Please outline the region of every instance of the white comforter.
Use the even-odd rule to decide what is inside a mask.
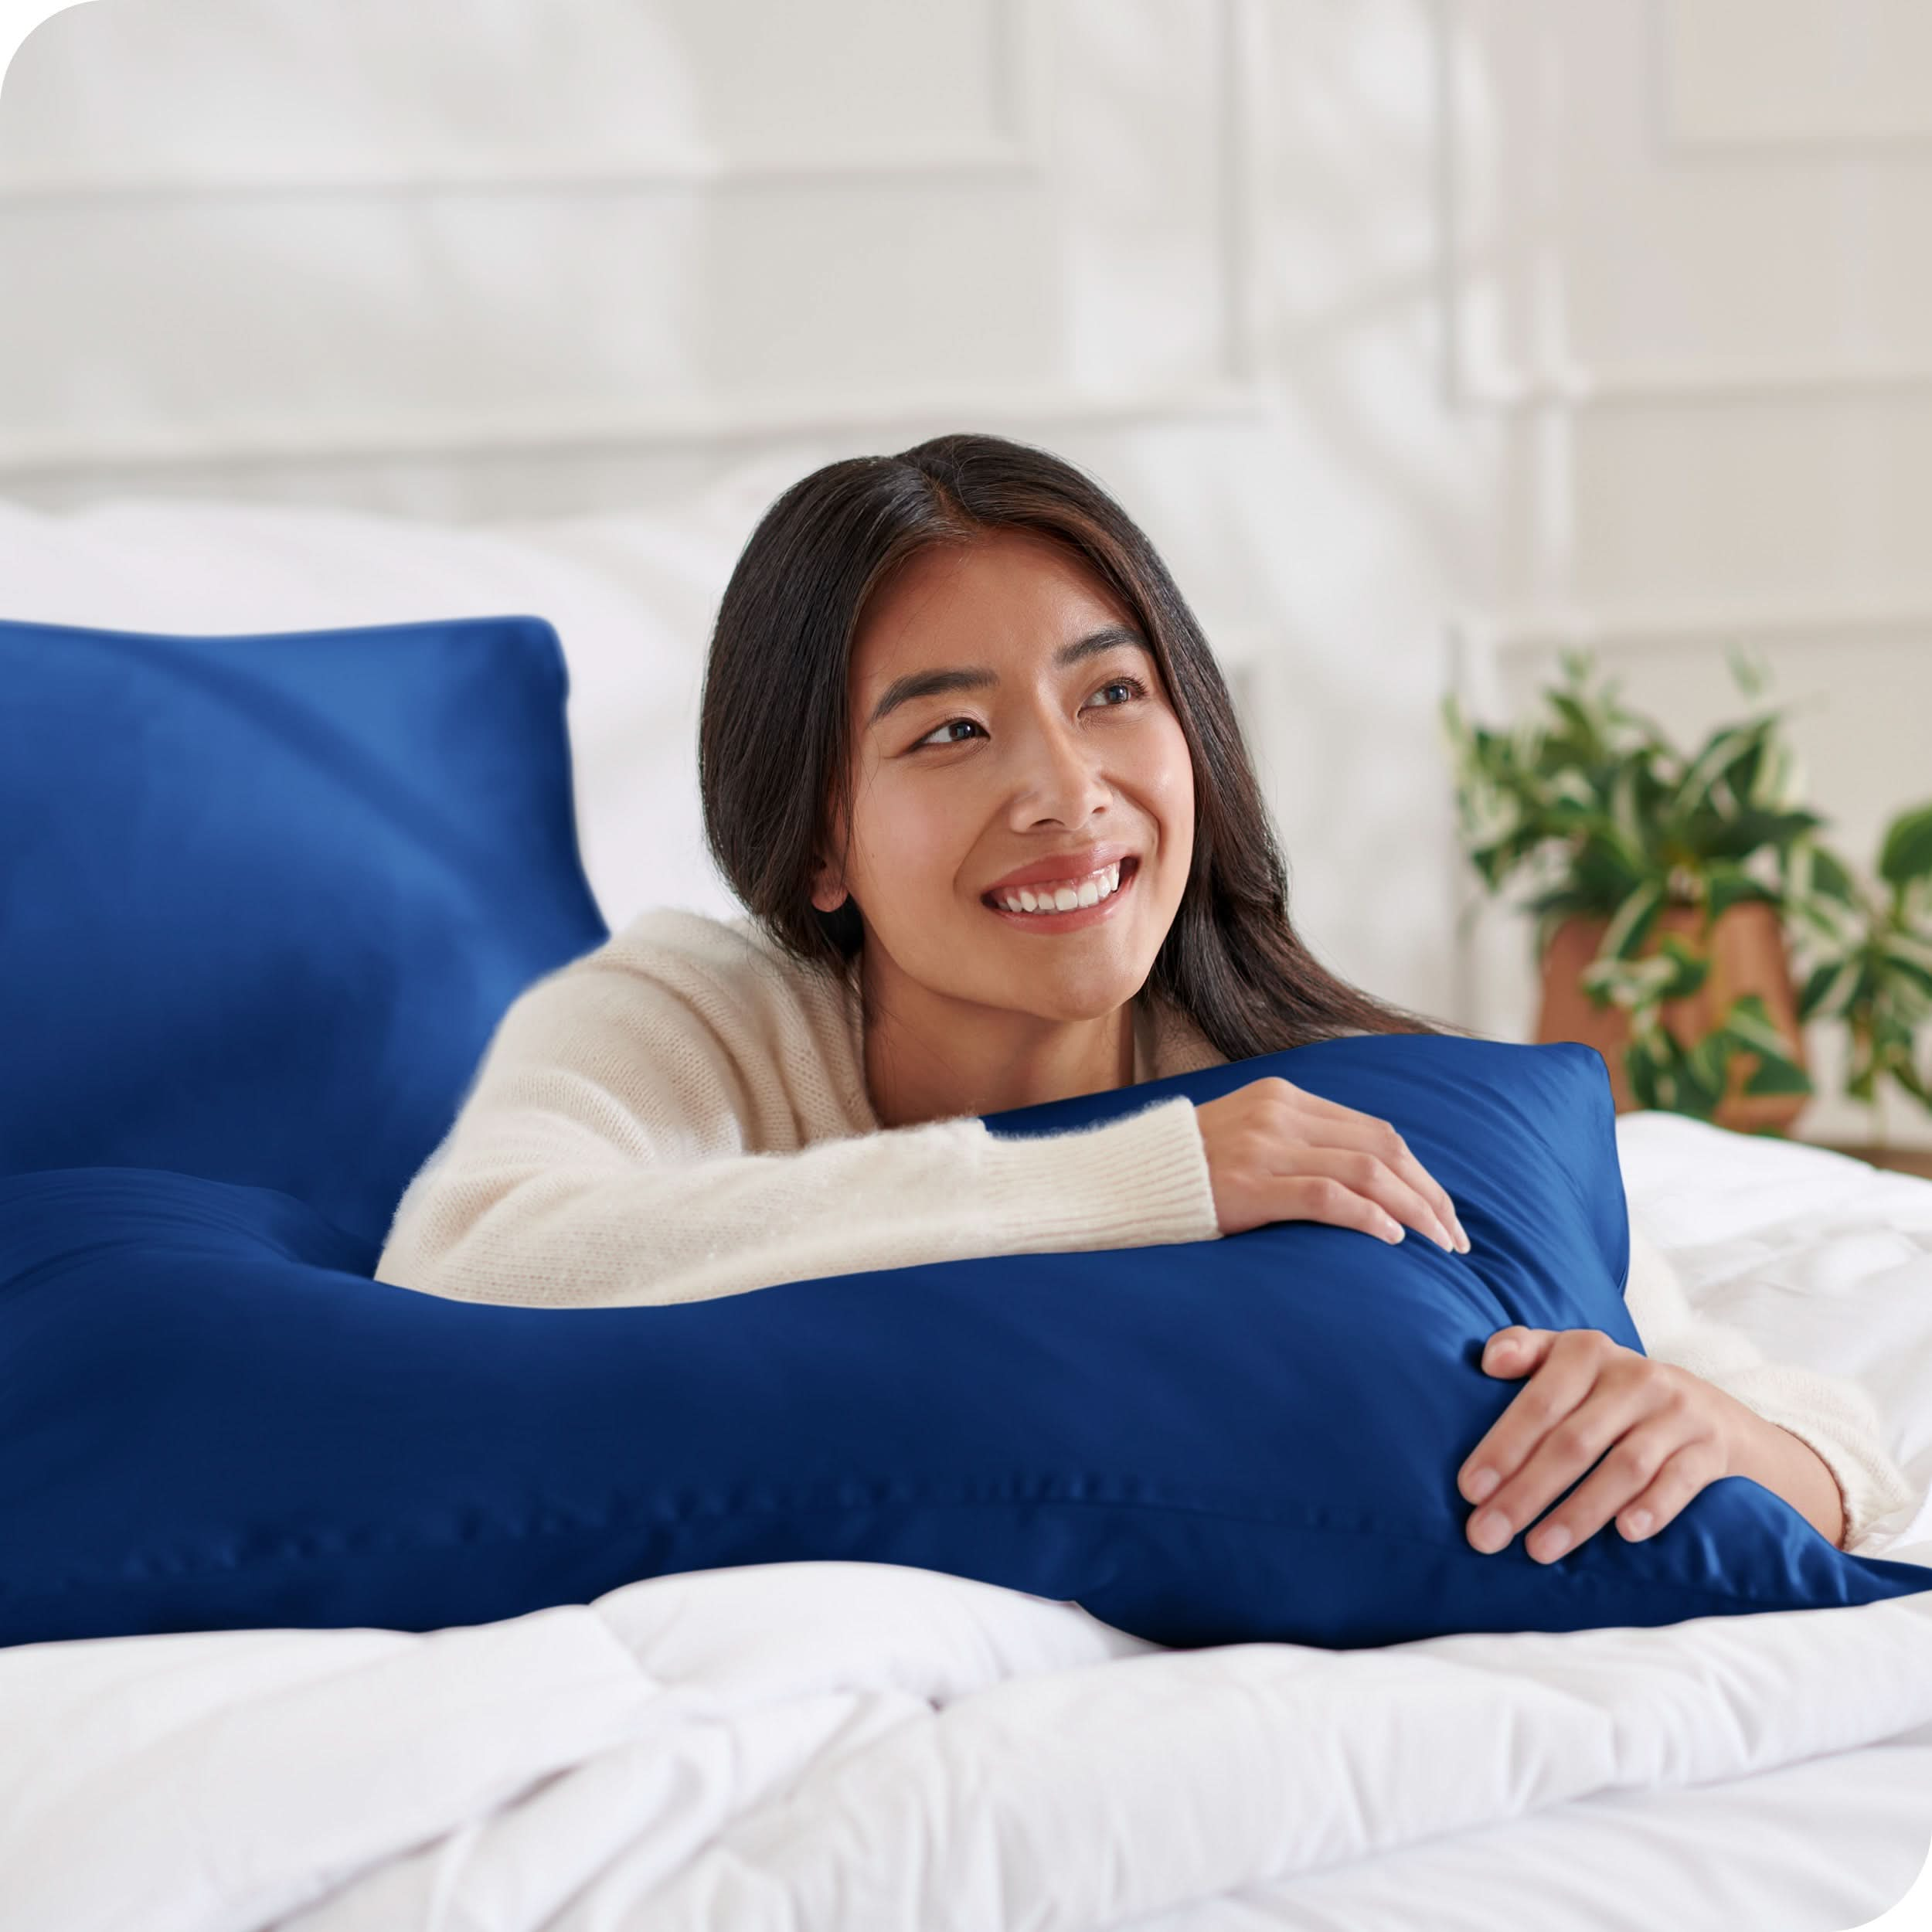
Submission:
[[[1107,1628],[1073,1607],[908,1568],[818,1563],[712,1572],[631,1584],[590,1604],[439,1633],[248,1631],[46,1645],[0,1651],[0,1927],[6,1932],[235,1932],[277,1924],[304,1932],[614,1928],[1063,1928],[1490,1924],[1730,1926],[1747,1894],[1753,1923],[1849,1927],[1897,1899],[1922,1862],[1932,1818],[1932,1594],[1852,1608],[1706,1618],[1653,1629],[1459,1637],[1349,1653],[1272,1643],[1171,1652]],[[1932,1185],[1655,1114],[1619,1122],[1627,1186],[1702,1311],[1743,1325],[1772,1355],[1861,1377],[1922,1502],[1861,1553],[1932,1563]]]

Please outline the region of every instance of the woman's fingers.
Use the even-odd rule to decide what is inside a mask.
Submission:
[[[1556,1472],[1566,1464],[1573,1482],[1597,1458],[1580,1461],[1582,1437],[1570,1422],[1594,1389],[1604,1359],[1596,1344],[1614,1347],[1608,1337],[1595,1330],[1559,1331],[1514,1328],[1493,1336],[1485,1352],[1485,1369],[1499,1376],[1531,1378],[1465,1460],[1458,1485],[1468,1499],[1480,1505],[1464,1526],[1470,1541],[1478,1550],[1493,1554],[1531,1522],[1566,1485]],[[1545,1448],[1549,1438],[1562,1432],[1554,1449]]]
[[[1401,1224],[1374,1201],[1332,1175],[1268,1176],[1265,1220],[1310,1220],[1369,1233],[1393,1244],[1404,1237]]]
[[[1727,1471],[1726,1452],[1692,1378],[1616,1343],[1597,1329],[1555,1331],[1513,1328],[1494,1336],[1484,1361],[1488,1372],[1511,1377],[1534,1369],[1529,1381],[1466,1461],[1458,1478],[1460,1492],[1475,1504],[1465,1532],[1477,1550],[1492,1554],[1533,1523],[1524,1547],[1537,1562],[1552,1562],[1587,1539],[1621,1512],[1627,1541],[1655,1532],[1702,1488]],[[1545,1518],[1542,1514],[1560,1495],[1563,1501]]]
[[[1662,1439],[1646,1423],[1641,1407],[1628,1392],[1611,1388],[1597,1390],[1547,1433],[1513,1479],[1505,1481],[1469,1524],[1471,1540],[1489,1554],[1534,1524],[1525,1547],[1537,1561],[1551,1561],[1584,1539],[1645,1488],[1676,1440]],[[1545,1519],[1544,1512],[1561,1496],[1563,1504]]]
[[[1376,1154],[1359,1148],[1305,1143],[1291,1146],[1300,1179],[1311,1173],[1332,1178],[1384,1210],[1386,1217],[1425,1234],[1451,1253],[1460,1250],[1448,1227],[1429,1201]],[[1284,1187],[1293,1187],[1291,1179]]]
[[[1468,1244],[1447,1193],[1427,1174],[1390,1124],[1311,1095],[1280,1077],[1267,1077],[1196,1107],[1221,1232],[1231,1234],[1273,1220],[1310,1219],[1359,1229],[1396,1241],[1410,1225],[1451,1251],[1466,1250]]]
[[[1451,1196],[1422,1165],[1390,1122],[1295,1089],[1298,1100],[1308,1104],[1313,1118],[1304,1121],[1300,1132],[1308,1140],[1366,1151],[1377,1156],[1400,1182],[1425,1201],[1439,1223],[1453,1236],[1457,1248],[1466,1251],[1468,1244]]]
[[[1616,1517],[1624,1541],[1641,1540],[1673,1519],[1698,1492],[1725,1472],[1721,1448],[1713,1440],[1683,1441],[1661,1417],[1632,1430],[1575,1493],[1531,1532],[1526,1546],[1532,1557],[1546,1563],[1580,1545]]]

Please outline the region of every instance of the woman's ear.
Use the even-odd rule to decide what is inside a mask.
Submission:
[[[822,828],[815,860],[811,892],[811,903],[821,912],[828,914],[836,912],[845,902],[848,893],[843,875],[843,865],[827,855],[828,851],[844,851],[845,821],[842,807],[835,800],[831,806],[829,829]]]
[[[813,905],[821,912],[830,913],[836,911],[845,902],[847,893],[835,869],[827,861],[821,860],[815,870],[811,896]]]

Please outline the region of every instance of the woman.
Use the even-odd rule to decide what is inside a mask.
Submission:
[[[1193,616],[1146,536],[1095,482],[1048,454],[993,437],[962,434],[825,467],[786,490],[753,531],[722,598],[703,690],[699,761],[709,844],[750,919],[655,910],[522,993],[502,1020],[453,1129],[404,1194],[376,1272],[383,1281],[448,1296],[553,1306],[662,1303],[736,1294],[783,1281],[971,1256],[1190,1242],[1295,1218],[1468,1250],[1453,1202],[1387,1123],[1268,1078],[1197,1107],[1179,1095],[1082,1132],[997,1138],[975,1117],[1359,1032],[1456,1032],[1370,998],[1323,969],[1287,919],[1284,871],[1223,680]],[[1744,1338],[1695,1320],[1666,1264],[1634,1231],[1628,1304],[1648,1355],[1591,1330],[1501,1330],[1485,1357],[1492,1374],[1531,1379],[1461,1472],[1476,1548],[1496,1550],[1602,1459],[1527,1546],[1546,1560],[1617,1519],[1626,1536],[1653,1533],[1718,1476],[1744,1473],[1786,1497],[1835,1543],[1912,1497],[1856,1385],[1764,1364]],[[1757,1374],[1777,1386],[1750,1404],[1719,1385]]]

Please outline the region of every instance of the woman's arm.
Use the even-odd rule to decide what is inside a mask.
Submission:
[[[1849,1548],[1844,1494],[1830,1464],[1803,1440],[1739,1401],[1739,1423],[1733,1474],[1745,1475],[1792,1504],[1835,1547]]]
[[[664,1304],[725,1296],[790,1281],[1001,1253],[1114,1247],[1214,1239],[1219,1233],[1206,1158],[1191,1102],[1179,1096],[1085,1131],[1022,1139],[994,1136],[975,1117],[815,1141],[800,1133],[787,1094],[826,1093],[808,1027],[785,1018],[783,1002],[747,1008],[636,968],[591,955],[525,991],[502,1020],[454,1127],[402,1196],[376,1275],[392,1284],[458,1298],[555,1307]],[[808,1141],[779,1151],[748,1145],[747,1121]]]
[[[1742,1331],[1696,1314],[1674,1267],[1642,1231],[1633,1214],[1626,1304],[1647,1354],[1698,1375],[1733,1398],[1753,1419],[1739,1430],[1744,1474],[1790,1502],[1838,1547],[1850,1549],[1862,1538],[1872,1522],[1917,1498],[1917,1489],[1883,1445],[1881,1418],[1869,1393],[1854,1381],[1768,1360]]]

